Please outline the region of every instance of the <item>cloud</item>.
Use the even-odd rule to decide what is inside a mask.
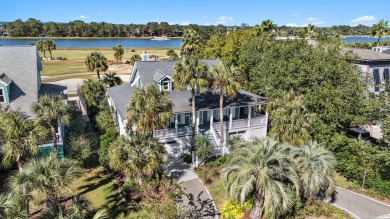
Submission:
[[[82,20],[83,20],[90,18],[84,15],[80,15],[78,18]]]
[[[204,24],[207,26],[210,26],[214,24],[210,22],[208,22]]]
[[[316,21],[317,19],[318,18],[310,17],[307,19],[310,21]]]
[[[292,27],[296,27],[299,25],[295,23],[289,23],[287,24],[285,25],[287,26]]]
[[[226,16],[222,16],[220,17],[219,17],[216,23],[219,24],[225,24],[229,22],[229,21],[233,21],[235,19],[232,17]]]
[[[177,24],[182,25],[188,25],[192,23],[193,22],[188,21],[184,21],[178,22],[174,21],[176,22],[168,22],[169,25],[173,25]]]
[[[375,23],[373,22],[377,20],[376,19],[375,17],[370,15],[365,15],[367,16],[363,16],[352,20],[349,22],[356,24],[370,24]]]
[[[326,22],[317,18],[313,17],[310,17],[306,20],[309,21],[308,23],[300,25],[303,27],[307,26],[308,24],[309,23],[314,25],[318,25],[325,24]]]

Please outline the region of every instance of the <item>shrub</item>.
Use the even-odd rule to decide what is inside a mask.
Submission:
[[[108,129],[114,127],[115,127],[115,123],[113,119],[110,111],[109,110],[105,110],[100,112],[99,113],[96,117],[96,125],[99,131],[103,133]]]
[[[229,155],[225,155],[227,154],[223,155],[219,155],[211,158],[210,159],[206,165],[208,167],[216,167],[220,166],[224,164],[227,164],[229,160]]]
[[[98,154],[99,154],[99,161],[102,166],[108,166],[108,149],[110,144],[115,141],[118,135],[116,128],[112,127],[107,129],[105,134],[100,136],[100,146]]]
[[[90,156],[91,152],[91,145],[93,144],[92,140],[85,135],[80,135],[78,136],[72,137],[69,139],[69,143],[70,147],[68,149],[68,157],[76,160],[80,162],[85,163],[85,160]]]
[[[244,216],[243,207],[242,205],[238,203],[235,200],[232,200],[224,202],[221,211],[221,218],[224,219],[240,219]]]

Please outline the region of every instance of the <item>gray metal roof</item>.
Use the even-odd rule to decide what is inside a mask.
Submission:
[[[34,116],[32,112],[32,105],[38,101],[38,94],[40,79],[40,71],[42,68],[37,50],[35,46],[0,46],[0,73],[3,73],[14,82],[10,86],[10,104],[7,104],[13,109],[17,109],[25,113],[29,116],[33,118]]]
[[[117,110],[124,120],[126,113],[126,109],[132,95],[132,90],[136,88],[128,84],[116,86],[107,89],[109,95],[112,99],[115,105]],[[265,104],[266,102],[265,98],[242,90],[240,90],[235,98],[224,97],[224,107],[231,107],[244,106],[254,104]],[[192,99],[190,90],[179,91],[178,89],[173,91],[169,92],[169,96],[173,103],[173,113],[184,112],[192,112],[191,103]],[[220,96],[218,91],[212,91],[208,90],[196,96],[196,110],[219,109],[219,100]]]
[[[385,53],[378,52],[371,50],[367,49],[353,48],[344,48],[344,51],[351,51],[355,54],[360,58],[360,61],[373,62],[381,62],[385,61],[390,62],[390,55]]]
[[[154,81],[153,78],[157,71],[159,71],[167,75],[171,76],[174,72],[174,65],[180,61],[174,60],[166,60],[162,61],[137,61],[134,66],[133,71],[134,74],[136,69],[137,70],[138,70],[141,82],[145,85]],[[200,60],[205,63],[210,67],[219,63],[219,59],[203,59],[205,60]],[[131,77],[130,76],[131,80],[133,79],[132,75]],[[134,81],[130,81],[131,84]]]
[[[0,82],[1,82],[8,86],[9,85],[10,85],[12,81],[13,80],[9,78],[6,74],[2,73],[0,75]]]

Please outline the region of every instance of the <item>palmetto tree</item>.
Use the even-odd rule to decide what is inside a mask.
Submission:
[[[268,106],[268,110],[270,113],[270,133],[275,135],[276,138],[281,142],[287,142],[294,145],[301,146],[312,138],[309,133],[310,124],[315,116],[315,114],[308,113],[306,108],[303,104],[303,96],[295,96],[295,93],[291,90],[288,92],[283,93],[282,97],[274,99]]]
[[[312,38],[314,35],[314,31],[316,28],[317,27],[313,24],[308,24],[306,28],[306,33],[308,34],[309,38]]]
[[[88,106],[92,106],[96,108],[99,106],[100,101],[104,96],[106,92],[105,87],[102,81],[95,79],[88,79],[84,81],[83,82],[80,88],[82,94],[86,101]]]
[[[115,58],[117,63],[122,60],[124,52],[124,47],[123,49],[122,45],[118,44],[120,45],[118,45],[114,47],[113,46],[114,54],[114,58]]]
[[[85,62],[85,64],[88,72],[89,71],[96,71],[98,78],[99,80],[100,78],[100,73],[101,71],[105,71],[108,69],[107,60],[107,59],[102,53],[98,52],[92,52],[86,57]]]
[[[208,70],[208,66],[203,62],[200,61],[196,55],[184,55],[183,59],[179,62],[175,64],[174,69],[174,73],[172,76],[174,80],[174,87],[180,90],[185,90],[189,87],[191,88],[192,104],[191,102],[192,110],[192,146],[194,142],[196,123],[195,115],[196,105],[195,107],[196,102],[195,97],[196,99],[196,93],[201,93],[203,89],[211,86],[212,76]]]
[[[113,87],[113,86],[122,84],[122,81],[120,77],[115,74],[117,73],[108,72],[110,73],[105,73],[103,76],[103,83],[109,86],[109,87]]]
[[[36,46],[38,51],[41,52],[43,52],[44,56],[45,60],[46,59],[46,55],[47,45],[45,42],[46,41],[42,41],[42,40],[38,42],[37,42]]]
[[[54,149],[58,154],[57,144],[56,131],[57,125],[61,124],[68,125],[70,122],[71,116],[70,107],[64,102],[62,97],[57,95],[53,96],[48,95],[44,95],[39,98],[39,102],[33,106],[33,110],[37,117],[39,119],[47,123],[50,127]]]
[[[202,39],[200,35],[194,30],[192,29],[187,29],[185,33],[181,46],[181,52],[187,54],[191,55],[195,53],[197,48],[198,48],[202,41]]]
[[[263,20],[261,24],[262,25],[257,25],[253,28],[255,28],[255,32],[257,36],[262,35],[264,35],[268,37],[276,35],[275,34],[275,32],[277,25],[272,22],[274,21],[267,19],[269,20]]]
[[[29,156],[34,155],[38,152],[38,142],[46,138],[48,133],[46,129],[41,125],[39,120],[32,121],[28,120],[26,116],[19,112],[7,111],[0,111],[0,139],[2,139],[2,147],[3,153],[2,166],[9,167],[16,162],[19,168],[19,172],[23,172],[23,164]]]
[[[136,61],[140,61],[141,60],[141,56],[137,54],[134,54],[134,55],[130,57],[130,64],[133,65],[134,65]]]
[[[133,91],[133,95],[127,107],[126,115],[127,121],[127,131],[130,132],[134,124],[136,127],[136,131],[142,134],[152,134],[154,130],[160,129],[165,127],[168,120],[170,120],[173,116],[172,110],[173,104],[169,97],[167,92],[159,90],[156,86],[152,84],[148,84],[143,88],[135,88]]]
[[[380,44],[380,38],[383,36],[387,36],[388,34],[388,21],[384,21],[382,18],[378,23],[373,25],[371,28],[371,32],[372,36],[374,36],[378,37],[377,44],[377,48]]]
[[[220,123],[221,139],[221,143],[224,144],[223,121],[223,108],[224,96],[226,95],[232,98],[235,97],[241,86],[234,78],[233,75],[238,73],[238,69],[234,67],[233,66],[229,67],[222,63],[221,64],[214,66],[211,68],[211,72],[214,76],[213,84],[213,88],[217,90],[220,90]]]
[[[289,144],[278,144],[275,140],[268,138],[263,139],[257,139],[250,142],[246,146],[237,148],[232,152],[230,161],[228,167],[222,170],[228,193],[235,196],[242,204],[249,199],[253,199],[253,206],[251,213],[251,218],[262,218],[263,216],[269,218],[278,218],[289,210],[293,204],[291,193],[295,192],[296,196],[299,197],[299,177],[295,170],[295,164],[293,158],[287,154],[291,147]],[[294,192],[291,189],[292,185]]]
[[[309,142],[300,148],[296,147],[292,150],[292,156],[296,159],[301,181],[303,198],[307,200],[311,200],[315,198],[324,198],[331,195],[335,189],[335,183],[333,179],[335,166],[336,162],[335,158],[331,152],[327,150],[324,146],[319,144],[316,142]]]
[[[138,183],[142,185],[142,178],[149,178],[158,177],[161,172],[161,165],[163,160],[163,156],[166,152],[164,146],[150,135],[133,134],[127,137],[123,136],[119,137],[114,143],[110,145],[108,154],[109,160],[109,166],[114,170],[122,173],[125,177],[128,182],[131,177],[135,177]]]
[[[44,158],[33,160],[26,164],[24,171],[22,173],[11,176],[9,182],[9,187],[15,192],[20,192],[24,188],[28,188],[28,190],[38,192],[45,195],[45,201],[47,209],[51,213],[58,213],[59,201],[58,197],[62,190],[63,189],[68,189],[73,179],[81,175],[81,170],[77,164],[73,161],[65,159],[66,160],[59,160],[54,153],[49,156]]]
[[[52,50],[55,50],[56,49],[56,45],[54,44],[53,40],[46,40],[45,42],[46,48],[49,52],[50,53],[50,57],[51,61],[53,59],[52,54]]]
[[[1,194],[0,192],[0,218],[25,218],[29,215],[23,209],[23,205],[20,204],[21,201],[19,197],[13,193],[5,193]]]

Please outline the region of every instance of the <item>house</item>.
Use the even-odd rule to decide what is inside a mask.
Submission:
[[[374,46],[373,50],[365,49],[349,48],[344,49],[347,51],[351,51],[358,56],[359,60],[354,64],[359,67],[362,71],[367,73],[368,75],[372,75],[373,82],[374,82],[373,86],[370,86],[370,91],[375,94],[379,94],[379,92],[384,90],[384,86],[381,86],[389,82],[390,76],[389,70],[390,68],[390,54],[385,53],[386,50],[380,49]]]
[[[125,136],[126,132],[126,108],[132,96],[132,90],[138,87],[141,88],[148,84],[152,83],[163,91],[167,91],[174,105],[173,108],[174,117],[168,122],[165,129],[155,130],[154,135],[159,141],[165,144],[169,154],[173,156],[178,156],[183,153],[188,153],[190,149],[190,143],[192,134],[191,91],[187,90],[182,91],[175,89],[175,85],[172,75],[174,72],[174,65],[179,61],[137,61],[134,66],[129,83],[109,88],[107,94],[110,107],[117,123],[120,134]],[[236,134],[246,140],[256,137],[265,137],[267,132],[267,126],[268,116],[265,110],[266,99],[246,91],[240,90],[235,98],[224,97],[223,121],[220,121],[219,110],[219,91],[208,90],[196,96],[196,134],[204,134],[208,136],[214,147],[217,154],[229,152],[228,146],[221,145],[220,130],[220,122],[224,122],[224,134],[227,140]],[[201,60],[210,67],[219,63],[219,60]]]
[[[41,95],[48,94],[64,95],[65,93],[66,87],[62,86],[42,83],[40,72],[42,71],[42,67],[39,55],[35,46],[0,46],[0,107],[6,107],[23,112],[30,120],[34,120],[35,116],[32,110],[33,104],[37,103]],[[58,148],[62,149],[64,133],[63,125],[58,124],[57,131]],[[40,143],[41,151],[45,151],[53,147],[51,140]]]

